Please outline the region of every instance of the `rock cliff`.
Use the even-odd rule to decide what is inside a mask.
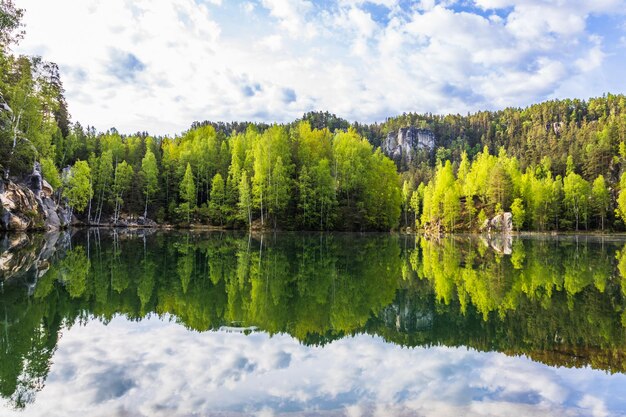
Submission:
[[[39,166],[36,163],[32,173],[22,181],[18,182],[7,180],[0,181],[0,231],[14,231],[38,229],[51,231],[60,229],[69,225],[71,218],[70,210],[65,205],[56,203],[53,198],[53,188],[42,178]]]
[[[491,219],[486,219],[480,228],[481,232],[494,233],[511,234],[513,230],[512,215],[510,212],[505,212],[495,216]]]
[[[435,146],[435,136],[432,131],[415,127],[400,128],[398,131],[390,132],[383,141],[381,147],[384,153],[398,163],[408,166],[415,157],[416,153],[420,150],[430,152],[434,150]]]

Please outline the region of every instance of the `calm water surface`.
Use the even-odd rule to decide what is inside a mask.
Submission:
[[[450,237],[437,242],[399,235],[309,234],[249,235],[229,233],[134,232],[125,234],[94,230],[60,234],[0,236],[0,416],[540,416],[626,416],[626,240],[575,236],[486,240],[472,237]]]

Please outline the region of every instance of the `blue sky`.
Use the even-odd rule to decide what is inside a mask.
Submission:
[[[108,0],[56,1],[20,0],[17,5],[26,9],[26,37],[16,51],[39,55],[60,65],[73,120],[105,130],[113,126],[124,132],[147,131],[156,134],[182,133],[194,120],[290,121],[311,110],[328,110],[350,120],[372,122],[405,112],[456,113],[525,105],[553,98],[588,98],[609,92],[626,93],[626,0],[523,0],[424,0],[420,1],[392,0],[290,0]]]

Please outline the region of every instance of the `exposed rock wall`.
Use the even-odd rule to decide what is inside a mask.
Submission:
[[[70,210],[65,205],[59,205],[54,201],[52,188],[41,176],[37,163],[32,174],[22,182],[18,183],[11,181],[0,181],[0,231],[43,230],[58,230],[69,225],[71,218]]]
[[[432,131],[415,127],[400,128],[397,132],[390,132],[383,141],[381,146],[382,150],[385,154],[399,163],[408,165],[415,157],[418,150],[423,150],[430,152],[434,150],[435,146],[435,136]]]
[[[480,230],[483,232],[492,233],[492,232],[496,233],[511,234],[513,230],[512,215],[510,212],[505,212],[495,216],[491,219],[487,219],[481,226]]]

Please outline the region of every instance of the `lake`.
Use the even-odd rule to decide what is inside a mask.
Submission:
[[[491,238],[451,236],[438,241],[395,234],[328,234],[286,233],[259,235],[232,233],[137,231],[116,232],[104,229],[55,234],[17,234],[0,236],[0,412],[1,416],[538,416],[626,416],[626,239],[578,236]]]

